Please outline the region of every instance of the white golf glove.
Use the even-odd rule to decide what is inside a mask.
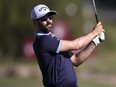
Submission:
[[[105,39],[105,33],[103,32],[102,31],[99,35],[100,40],[102,43]]]
[[[102,33],[101,33],[92,40],[95,45],[96,46],[105,40],[105,35],[103,31]]]

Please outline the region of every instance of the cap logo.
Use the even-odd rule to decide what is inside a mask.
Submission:
[[[38,10],[40,11],[44,10],[45,12],[48,8],[49,7],[44,7],[46,6],[42,7]]]

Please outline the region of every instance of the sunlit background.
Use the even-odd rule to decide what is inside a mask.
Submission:
[[[57,15],[55,16],[54,17],[54,28],[53,32],[55,33],[58,38],[65,39],[69,39],[71,40],[75,38],[86,34],[91,31],[96,23],[93,7],[92,2],[92,0],[38,0],[0,0],[0,87],[43,87],[42,82],[42,77],[33,50],[32,46],[34,38],[35,29],[32,23],[30,16],[31,11],[35,5],[40,4],[40,3],[45,4],[50,8],[57,11]],[[76,74],[77,72],[78,81],[80,87],[116,87],[116,33],[116,0],[95,0],[97,8],[99,21],[100,20],[101,21],[103,25],[105,30],[106,40],[98,46],[95,50],[91,55],[88,60],[79,67],[75,68]]]

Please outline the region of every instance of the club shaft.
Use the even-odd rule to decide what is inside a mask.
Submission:
[[[96,0],[93,0],[93,6],[95,14],[96,22],[98,23],[99,22],[97,12],[95,1]]]

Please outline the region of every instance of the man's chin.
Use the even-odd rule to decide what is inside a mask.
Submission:
[[[50,31],[53,29],[50,27],[48,27],[47,30]]]
[[[50,29],[48,28],[44,31],[47,33],[51,32],[52,31],[51,27]]]

